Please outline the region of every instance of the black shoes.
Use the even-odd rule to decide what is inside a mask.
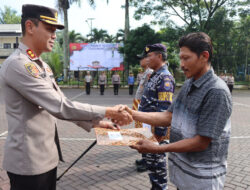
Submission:
[[[144,165],[144,160],[142,159],[137,159],[135,162],[135,163],[137,166],[140,165]]]
[[[142,159],[141,160],[137,160],[135,161],[136,167],[137,172],[143,172],[147,171],[147,169],[145,161]]]

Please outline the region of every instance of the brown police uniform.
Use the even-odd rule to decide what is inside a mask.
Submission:
[[[5,100],[6,106],[6,112],[8,123],[8,134],[5,145],[3,163],[3,168],[9,172],[20,175],[35,175],[44,173],[49,171],[56,167],[59,159],[58,150],[55,142],[56,132],[57,118],[74,122],[81,127],[88,131],[105,116],[105,107],[95,106],[71,101],[65,97],[57,85],[50,67],[38,57],[30,49],[20,42],[19,48],[3,63],[0,73],[0,79]],[[56,14],[48,14],[48,8],[37,9],[37,5],[33,8],[38,10],[39,16],[43,16],[41,20],[47,19],[48,23],[52,23],[55,18]],[[54,25],[61,27],[56,20]],[[24,5],[23,11],[28,9]],[[30,10],[33,5],[29,5]]]

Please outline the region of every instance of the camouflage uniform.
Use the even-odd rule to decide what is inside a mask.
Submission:
[[[139,106],[139,111],[148,112],[162,112],[167,110],[172,101],[174,90],[174,78],[168,70],[167,66],[165,65],[155,72],[153,72],[144,90],[140,105]],[[143,154],[143,158],[146,160],[146,164],[149,171],[149,176],[152,186],[151,190],[163,190],[167,189],[167,178],[166,157],[166,153],[160,154]],[[153,133],[158,136],[166,136],[167,131],[167,127],[154,126],[156,127],[152,127]],[[160,144],[167,143],[164,141],[160,142]]]
[[[147,68],[141,77],[141,79],[138,87],[136,92],[135,99],[133,101],[133,105],[132,109],[134,110],[138,110],[139,105],[141,100],[141,98],[143,94],[144,88],[146,85],[151,74],[152,74],[153,70],[149,68]],[[135,128],[142,128],[142,123],[139,121],[135,121]]]

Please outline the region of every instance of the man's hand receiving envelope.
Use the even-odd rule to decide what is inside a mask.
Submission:
[[[162,152],[160,148],[162,148],[159,145],[151,141],[146,139],[147,140],[141,140],[137,142],[137,144],[129,146],[133,149],[135,149],[140,153],[160,153]]]

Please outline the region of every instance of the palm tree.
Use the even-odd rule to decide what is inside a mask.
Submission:
[[[116,42],[116,36],[111,35],[107,35],[105,39],[105,42],[108,43],[112,43]]]
[[[124,39],[127,40],[127,38],[129,34],[130,27],[129,18],[129,1],[131,0],[125,0],[125,31],[124,29],[125,33]]]
[[[80,6],[80,4],[81,0],[57,0],[57,6],[59,9],[59,10],[63,12],[64,20],[64,25],[65,27],[63,32],[63,36],[64,56],[64,82],[67,82],[68,69],[69,57],[69,45],[68,28],[68,9],[69,9],[71,4],[76,3]],[[88,0],[89,4],[92,6],[94,6],[94,0]]]
[[[81,0],[56,0],[57,2],[57,6],[59,9],[59,10],[63,12],[64,18],[64,24],[65,28],[63,32],[64,33],[63,37],[64,41],[63,40],[64,44],[64,82],[66,82],[68,77],[67,78],[67,74],[69,59],[69,47],[68,30],[68,12],[67,12],[70,7],[71,4],[76,3],[80,6],[80,4]],[[95,0],[88,0],[89,3],[93,8],[95,4]],[[107,0],[107,4],[109,1]]]
[[[87,41],[87,39],[86,39],[79,33],[77,33],[73,30],[69,32],[69,43],[82,43]]]
[[[98,30],[99,29],[95,28],[92,30],[92,35],[93,35],[92,37],[91,34],[86,35],[89,37],[90,35],[91,37],[91,42],[99,42],[97,43],[101,42],[104,42],[106,37],[108,36],[108,35],[107,31],[102,29]]]
[[[128,37],[130,29],[129,16],[129,3],[133,0],[125,0],[125,22],[124,37],[124,41],[126,41]],[[125,72],[126,76],[128,76],[129,70],[129,63],[124,62],[125,68]],[[124,54],[124,59],[126,56],[126,54]]]
[[[124,40],[124,35],[125,37],[124,30],[123,29],[119,29],[117,33],[116,34],[115,39],[116,37],[115,41],[118,43],[125,41]]]

